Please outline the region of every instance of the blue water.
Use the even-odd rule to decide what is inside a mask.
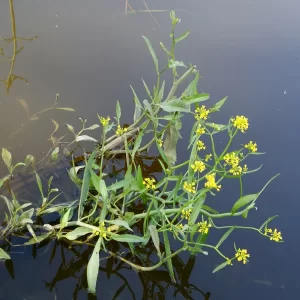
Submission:
[[[238,231],[229,239],[223,249],[227,253],[234,253],[233,242],[242,248],[247,248],[251,256],[249,265],[236,264],[215,274],[210,273],[216,265],[222,262],[216,254],[209,252],[208,256],[198,256],[189,281],[204,293],[211,292],[211,299],[296,299],[300,292],[299,258],[298,251],[300,240],[297,230],[299,226],[298,178],[297,174],[300,146],[299,140],[300,50],[299,27],[299,2],[294,0],[266,0],[190,1],[147,1],[149,9],[177,9],[181,22],[178,28],[178,35],[188,29],[193,33],[178,48],[177,59],[189,63],[195,64],[204,78],[200,82],[199,89],[211,94],[211,105],[228,95],[228,100],[221,112],[215,115],[214,122],[226,122],[230,116],[242,114],[249,118],[250,127],[246,135],[237,140],[237,145],[253,139],[258,143],[259,151],[267,153],[251,161],[253,168],[263,164],[262,170],[245,180],[245,191],[250,193],[257,192],[275,174],[280,173],[279,177],[266,189],[257,202],[258,210],[250,213],[246,223],[258,226],[271,216],[279,214],[272,226],[282,231],[284,243],[278,244],[250,232]],[[50,119],[79,126],[78,117],[87,118],[91,124],[97,121],[95,112],[104,115],[114,115],[116,99],[121,102],[123,121],[129,123],[132,119],[132,97],[129,85],[133,85],[142,100],[146,96],[142,84],[141,77],[152,87],[155,77],[152,61],[141,36],[145,35],[151,40],[163,65],[164,54],[159,47],[159,41],[168,41],[170,26],[168,12],[143,13],[124,15],[125,0],[111,1],[88,1],[68,0],[38,1],[15,1],[18,36],[40,36],[37,40],[22,43],[25,47],[16,62],[16,72],[30,81],[28,86],[22,82],[16,82],[8,96],[0,85],[0,146],[10,148],[16,161],[22,159],[27,152],[39,156],[52,146],[48,140],[53,129]],[[38,251],[36,259],[32,259],[32,248],[20,248],[19,252],[11,254],[13,260],[15,280],[11,279],[3,265],[0,269],[0,299],[70,299],[78,281],[75,277],[59,282],[51,293],[44,284],[54,278],[61,261],[60,255],[56,255],[49,266],[51,244],[46,250]],[[108,279],[105,272],[100,273],[98,283],[98,299],[113,299],[113,295],[126,278],[129,282],[117,299],[134,299],[128,285],[134,291],[136,299],[142,299],[145,284],[155,284],[154,278],[142,279],[143,275],[127,269],[120,269],[122,277],[114,274]],[[33,112],[38,111],[52,104],[56,93],[61,93],[61,105],[75,108],[77,113],[52,112],[29,124],[14,138],[8,137],[26,122],[26,115],[15,99],[24,98]],[[208,199],[227,212],[238,196],[238,191],[229,184],[219,196]],[[6,37],[11,35],[8,0],[0,3],[0,35]],[[174,298],[174,287],[163,284],[160,280],[167,300]],[[145,9],[143,1],[128,1],[134,9]],[[192,120],[185,120],[182,136],[188,135]],[[4,63],[0,65],[0,79],[7,74],[7,67]],[[182,161],[186,155],[184,140],[178,155]],[[190,299],[205,299],[201,293],[193,291]],[[78,292],[78,299],[87,299],[86,292]],[[5,175],[4,165],[0,163],[0,176]],[[74,276],[79,278],[85,270],[80,269]],[[221,137],[219,147],[226,142]],[[187,255],[182,255],[183,262],[188,259]],[[186,298],[178,293],[176,299]],[[66,252],[67,257],[71,260],[72,254]],[[241,225],[244,220],[237,220]],[[218,237],[211,237],[213,242]],[[158,272],[154,277],[159,278]]]

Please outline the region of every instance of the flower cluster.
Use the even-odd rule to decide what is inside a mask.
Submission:
[[[116,135],[120,136],[126,132],[127,132],[127,128],[121,128],[121,127],[119,124],[116,131]]]
[[[239,248],[236,252],[235,257],[236,257],[238,261],[242,261],[244,265],[245,264],[249,261],[248,260],[249,256],[250,258],[250,254],[248,254],[246,249],[241,249]]]
[[[183,189],[190,193],[196,194],[194,193],[196,193],[195,182],[190,183],[190,184],[186,182],[184,182]]]
[[[247,165],[244,165],[244,167],[239,166],[240,160],[240,159],[237,153],[235,152],[231,152],[233,153],[228,153],[224,156],[224,160],[231,168],[229,171],[229,173],[234,174],[232,175],[238,176],[247,171],[248,170]]]
[[[248,120],[249,119],[243,116],[236,116],[236,117],[231,119],[232,123],[233,121],[233,126],[240,130],[243,134],[244,133],[246,129],[247,130],[249,125]]]
[[[217,189],[215,190],[220,191],[221,187],[221,185],[217,185],[217,183],[215,181],[215,176],[216,174],[214,173],[212,173],[205,176],[205,177],[207,180],[206,184],[205,182],[205,187],[209,188],[210,189]]]
[[[184,208],[181,212],[181,217],[184,219],[189,220],[190,217],[192,212],[192,209],[184,210]]]
[[[208,234],[209,229],[211,226],[211,224],[206,221],[202,222],[200,222],[198,223],[199,229],[198,231],[201,233],[206,234]]]
[[[145,178],[143,181],[144,186],[145,185],[148,190],[150,189],[154,189],[156,188],[155,184],[155,180],[152,178],[147,178],[149,177]]]
[[[269,237],[271,241],[272,240],[278,242],[279,242],[283,239],[282,238],[281,232],[277,231],[277,229],[271,230],[273,229],[267,229],[266,227],[265,231],[265,235],[269,236],[268,235],[269,234],[270,234]]]
[[[106,228],[104,222],[102,221],[99,225],[99,226],[98,230],[94,230],[93,233],[93,234],[98,235],[104,238],[105,239],[107,239],[107,232],[108,234],[111,230],[110,228]]]
[[[213,154],[207,154],[205,157],[205,161],[208,162],[210,159],[211,161],[212,155]]]
[[[203,150],[207,149],[206,148],[206,146],[205,146],[203,141],[198,140],[196,143],[198,151]]]
[[[196,134],[199,136],[205,133],[205,129],[200,125],[199,124],[196,130]]]
[[[163,142],[161,139],[157,139],[157,142],[160,148],[161,146],[162,148]]]
[[[194,171],[195,172],[200,171],[198,172],[203,172],[206,168],[205,164],[201,161],[197,160],[191,165],[191,167]]]
[[[249,143],[244,145],[245,148],[249,150],[249,151],[253,153],[256,152],[257,152],[257,144],[252,142],[251,140]]]
[[[107,118],[101,117],[100,118],[100,123],[104,126],[102,127],[106,127],[109,123],[110,119],[109,115]]]
[[[195,113],[195,117],[197,121],[198,119],[198,121],[202,119],[205,120],[208,118],[208,115],[210,111],[208,109],[207,110],[203,104],[201,107],[202,108],[196,108]]]

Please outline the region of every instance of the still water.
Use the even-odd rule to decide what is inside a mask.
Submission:
[[[266,152],[266,156],[258,156],[253,163],[256,167],[263,163],[262,171],[250,176],[244,188],[250,193],[258,191],[270,177],[280,172],[279,177],[267,188],[258,201],[258,211],[249,214],[247,222],[259,227],[268,217],[278,214],[279,218],[272,224],[281,230],[285,243],[277,244],[249,232],[236,232],[224,247],[233,252],[233,242],[250,251],[252,257],[247,265],[236,264],[215,274],[210,273],[220,262],[220,258],[211,251],[207,257],[198,256],[195,262],[189,261],[187,255],[182,255],[176,263],[176,272],[179,280],[176,287],[169,281],[165,268],[153,273],[139,274],[113,260],[106,260],[101,264],[97,287],[98,299],[249,299],[298,299],[300,295],[299,253],[300,239],[298,232],[300,207],[297,190],[300,144],[299,140],[300,50],[300,3],[295,0],[236,0],[138,1],[128,0],[127,10],[176,10],[181,23],[177,30],[183,32],[190,28],[192,34],[177,49],[177,59],[189,63],[195,64],[204,78],[200,82],[200,90],[211,94],[211,105],[225,96],[229,99],[214,121],[222,123],[231,116],[239,114],[246,115],[251,125],[247,135],[248,139],[256,141],[261,152]],[[80,127],[78,117],[87,118],[91,125],[97,122],[96,113],[114,116],[116,99],[121,102],[123,122],[131,123],[133,108],[130,84],[134,87],[141,98],[146,96],[142,84],[141,77],[150,85],[154,84],[155,74],[151,59],[145,46],[142,34],[150,39],[162,61],[165,54],[159,49],[159,42],[169,40],[170,24],[168,12],[141,12],[134,14],[125,14],[126,0],[54,0],[50,1],[14,0],[17,37],[39,37],[33,40],[20,40],[19,44],[25,48],[17,55],[13,73],[26,79],[28,84],[20,80],[15,81],[7,95],[4,83],[0,86],[0,146],[11,150],[15,162],[21,160],[29,153],[41,159],[52,145],[49,139],[54,128],[51,119],[55,119],[62,126],[67,123]],[[52,243],[38,248],[23,248],[11,253],[14,271],[13,280],[2,263],[0,270],[0,299],[87,299],[87,293],[80,288],[85,285],[85,269],[90,253],[83,248],[79,253],[65,245]],[[0,4],[0,36],[7,38],[12,37],[9,0],[2,0]],[[51,110],[40,115],[39,119],[28,121],[28,117],[54,104],[56,93],[60,93],[59,106],[75,108],[75,112]],[[229,189],[212,201],[219,201],[220,209],[227,209],[226,202],[233,203],[237,196]],[[0,66],[0,79],[6,78],[12,66],[3,61]],[[6,174],[5,165],[0,162],[0,177]],[[5,50],[7,57],[14,51],[10,44]],[[184,147],[180,147],[178,158],[186,156]],[[187,133],[192,121],[188,120],[182,134]],[[21,98],[27,103],[28,111],[20,103]],[[32,199],[36,199],[34,191],[30,191]],[[70,188],[69,197],[73,196]]]

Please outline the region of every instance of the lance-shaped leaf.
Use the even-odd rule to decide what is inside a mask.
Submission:
[[[5,148],[2,148],[2,158],[5,164],[9,170],[11,170],[12,164],[12,156],[10,152]]]
[[[148,228],[154,245],[157,251],[159,257],[161,258],[160,246],[160,242],[159,235],[155,226],[153,225],[149,225]]]
[[[159,105],[164,111],[169,112],[190,112],[190,105],[183,101],[179,99],[175,99],[170,101],[165,101],[159,104]]]
[[[84,227],[78,227],[72,231],[67,233],[64,237],[68,239],[69,240],[75,240],[79,238],[80,237],[93,232],[94,231],[90,228]]]
[[[97,293],[96,292],[96,286],[99,269],[100,263],[99,255],[102,237],[99,237],[99,238],[96,244],[91,257],[88,263],[87,268],[87,274],[88,290],[93,294]]]
[[[155,68],[157,74],[159,75],[158,59],[157,58],[152,46],[150,42],[147,38],[148,37],[142,36],[144,39],[146,43],[148,48],[153,60]]]

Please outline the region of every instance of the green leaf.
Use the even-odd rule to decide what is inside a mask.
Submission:
[[[93,231],[91,228],[83,227],[77,227],[77,228],[70,232],[69,231],[66,235],[62,236],[68,239],[69,240],[73,240],[71,241],[78,239],[78,238],[90,233],[94,232]]]
[[[110,233],[111,238],[116,241],[120,242],[133,243],[141,243],[145,241],[145,238],[142,237],[129,234],[125,234],[121,235]]]
[[[11,154],[6,148],[2,148],[2,158],[9,171],[11,170],[12,164],[12,156]]]
[[[7,260],[12,258],[1,248],[0,249],[0,260]]]
[[[2,186],[6,181],[7,180],[10,178],[10,175],[8,175],[0,179],[0,189]]]
[[[147,38],[148,37],[142,36],[144,39],[147,45],[149,51],[152,57],[154,64],[157,75],[159,75],[158,59],[157,58],[152,46],[150,42]]]
[[[116,117],[118,122],[118,124],[121,116],[121,109],[119,101],[117,99],[116,108]]]
[[[196,94],[198,94],[197,87],[200,76],[198,70],[197,72],[194,79],[192,80],[188,86],[184,91],[182,95],[182,97],[186,97],[193,96]]]
[[[170,68],[183,67],[187,68],[183,62],[181,61],[174,61],[171,59],[170,58],[168,67]]]
[[[215,273],[220,270],[227,266],[228,266],[227,260],[226,262],[224,262],[215,268],[212,273]]]
[[[59,147],[57,147],[52,151],[51,156],[51,160],[53,161],[57,161],[58,159],[59,151],[60,151]]]
[[[175,99],[170,101],[165,101],[159,104],[159,105],[164,111],[169,112],[190,112],[190,105],[186,103],[179,99]]]
[[[34,208],[32,208],[22,213],[19,218],[18,223],[23,225],[27,223],[33,223],[33,221],[31,219],[33,215],[34,211]]]
[[[227,98],[226,96],[225,98],[224,98],[216,103],[211,109],[210,107],[210,111],[212,112],[219,111],[221,107],[222,107],[225,102]]]
[[[149,98],[149,99],[153,101],[153,99],[151,95],[151,93],[145,81],[142,79],[144,87]]]
[[[154,245],[157,251],[159,257],[161,258],[160,245],[160,241],[158,233],[156,227],[153,225],[149,225],[148,228]]]
[[[72,125],[66,124],[67,129],[72,133],[75,135],[74,127]]]
[[[156,103],[160,103],[163,99],[164,95],[165,81],[165,79],[162,83],[162,84],[157,97],[155,100]]]
[[[184,39],[190,34],[190,30],[187,31],[179,37],[175,39],[175,43],[176,43],[183,40]]]
[[[164,52],[169,56],[171,55],[171,53],[165,46],[161,41],[160,44],[160,45]]]
[[[168,128],[167,127],[165,138],[164,145],[164,151],[167,159],[170,164],[175,164],[177,159],[176,150],[177,143],[180,135],[179,134],[178,130],[175,128],[174,123],[173,121]]]
[[[68,107],[55,107],[55,109],[60,110],[68,111],[70,112],[74,112],[76,111],[72,108]]]
[[[109,220],[111,221],[106,220],[105,222],[109,224],[118,225],[116,226],[121,226],[131,231],[133,231],[129,226],[128,222],[124,220],[121,220],[117,219],[115,220]],[[128,218],[128,215],[127,216]]]
[[[138,135],[134,143],[134,147],[131,154],[132,158],[133,161],[134,159],[134,157],[136,153],[140,147],[144,133],[143,130],[141,130]]]
[[[42,184],[40,177],[37,172],[35,172],[36,180],[40,193],[43,199],[45,198],[44,196]]]
[[[170,277],[172,281],[173,282],[175,283],[176,282],[174,272],[171,255],[172,254],[171,250],[168,235],[168,233],[165,229],[163,232],[163,236],[165,247],[167,262],[167,266]],[[163,225],[165,225],[165,221],[163,218]]]
[[[219,248],[222,244],[228,237],[232,232],[235,228],[235,226],[234,226],[230,228],[223,234],[223,235],[216,246],[215,247],[215,248]]]
[[[251,194],[243,196],[236,201],[231,210],[232,214],[233,214],[242,207],[245,206],[251,202],[255,201],[258,198],[258,194]]]
[[[204,192],[199,194],[198,198],[195,203],[193,207],[192,213],[189,220],[189,224],[193,224],[195,223],[202,208],[204,201],[205,201],[206,191]]]
[[[107,187],[107,191],[115,191],[126,186],[132,182],[133,178],[129,178],[131,179],[127,179],[121,180]]]
[[[86,200],[87,199],[90,185],[91,173],[92,167],[94,163],[95,157],[97,152],[95,150],[90,156],[88,160],[87,164],[84,171],[83,182],[81,189],[81,193],[80,198],[78,210],[78,219],[79,221],[83,213],[84,208],[83,205]]]
[[[182,97],[182,101],[184,101],[186,103],[191,104],[205,101],[209,99],[211,95],[203,93],[199,94],[197,93],[191,96]]]
[[[62,228],[66,227],[67,224],[71,217],[71,212],[72,208],[69,208],[64,214],[62,218],[61,219],[60,225],[61,225],[60,229],[64,229]]]
[[[88,290],[93,294],[97,293],[96,292],[96,286],[99,269],[100,263],[99,255],[102,238],[103,237],[99,237],[87,266],[87,274]]]
[[[135,103],[134,122],[140,117],[142,107],[135,91],[132,86],[130,86],[133,94],[134,95],[133,99]]]
[[[30,245],[34,244],[39,243],[44,240],[50,236],[51,232],[49,233],[43,234],[39,236],[37,236],[24,243],[24,245]]]

